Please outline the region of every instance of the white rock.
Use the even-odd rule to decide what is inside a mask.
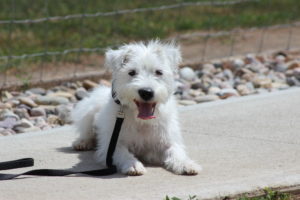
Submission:
[[[216,94],[220,92],[222,90],[218,87],[213,86],[209,88],[208,93],[209,94]]]
[[[183,67],[185,68],[181,68],[179,71],[179,74],[181,78],[187,81],[192,81],[196,78],[196,74],[192,68],[188,67]]]
[[[233,60],[233,66],[236,68],[234,69],[238,69],[244,66],[245,64],[245,62],[241,59],[237,58]]]

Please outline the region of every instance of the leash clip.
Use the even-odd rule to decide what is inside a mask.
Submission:
[[[117,117],[120,118],[124,118],[125,116],[123,110],[123,106],[120,106],[120,107],[117,113]]]

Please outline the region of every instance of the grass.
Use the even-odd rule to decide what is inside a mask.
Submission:
[[[69,48],[76,48],[80,46],[93,48],[94,47],[103,47],[133,40],[141,40],[158,37],[162,38],[166,37],[175,32],[183,32],[197,30],[216,30],[231,29],[237,27],[244,27],[261,26],[279,23],[285,23],[298,20],[300,19],[300,0],[263,0],[253,3],[244,3],[235,5],[214,7],[207,6],[203,7],[186,7],[182,9],[175,9],[160,11],[105,17],[78,19],[45,23],[31,24],[18,24],[11,26],[8,24],[2,24],[0,30],[0,55],[7,55],[11,52],[18,55],[25,53],[43,52],[46,48],[50,51],[57,51]],[[156,0],[150,1],[142,0],[102,0],[94,1],[74,0],[70,1],[48,0],[48,9],[46,10],[45,0],[15,0],[15,7],[12,0],[0,0],[0,20],[20,19],[34,19],[44,17],[48,14],[50,16],[61,16],[86,12],[86,13],[105,12],[116,10],[159,6],[163,4],[172,4],[180,1],[168,0],[162,1]],[[8,37],[11,30],[11,38]],[[13,6],[14,12],[11,12]]]
[[[263,190],[265,194],[261,196],[257,197],[251,197],[243,196],[239,198],[235,198],[235,199],[242,200],[293,200],[293,197],[289,194],[285,193],[281,193],[273,190],[269,188],[267,188]],[[183,199],[176,197],[171,197],[167,196],[163,199],[166,200],[183,200]],[[194,196],[189,196],[187,200],[199,200],[196,195],[192,195]],[[223,198],[226,199],[230,199],[228,198]]]
[[[35,24],[0,24],[0,56],[29,54],[47,51],[61,51],[65,49],[69,49],[83,47],[93,48],[98,47],[105,47],[131,41],[144,40],[152,38],[164,38],[176,33],[182,33],[199,30],[227,30],[239,27],[246,28],[244,27],[262,26],[281,23],[287,23],[300,20],[300,0],[259,0],[261,1],[244,3],[234,5],[213,7],[209,6],[199,7],[193,6],[180,9],[178,8],[161,11],[152,11],[148,12],[104,17],[77,19],[39,23]],[[153,7],[172,4],[180,2],[203,1],[210,1],[208,0],[164,0],[166,1],[154,0],[150,1],[144,0],[72,0],[67,1],[53,0],[0,0],[0,20],[21,19],[33,19],[42,18],[47,16],[63,16],[72,14],[85,13],[107,12],[117,10],[148,7]],[[35,62],[52,62],[52,59],[59,60],[78,60],[78,54],[74,53],[67,56],[56,56],[55,58],[47,56],[25,60],[29,63]],[[2,60],[0,63],[0,71],[20,65],[24,66],[26,63],[15,60],[8,62]],[[219,0],[222,1],[231,1],[229,0]]]

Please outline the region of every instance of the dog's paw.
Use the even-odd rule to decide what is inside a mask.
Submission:
[[[131,176],[138,176],[142,175],[146,173],[146,170],[142,163],[138,161],[135,161],[135,162],[128,164],[126,164],[122,167],[121,172],[124,174]]]
[[[81,151],[85,151],[94,149],[95,145],[95,140],[93,139],[79,139],[81,138],[77,139],[77,140],[73,142],[72,146],[74,150]]]
[[[199,174],[202,170],[202,167],[194,162],[192,161],[186,161],[188,162],[178,163],[174,164],[170,170],[174,172],[175,174],[182,175],[195,175]]]

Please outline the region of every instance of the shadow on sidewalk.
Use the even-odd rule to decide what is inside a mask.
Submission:
[[[66,169],[66,170],[77,171],[83,171],[94,170],[103,169],[107,167],[105,166],[100,164],[95,161],[94,154],[95,151],[76,151],[71,148],[73,147],[61,147],[56,149],[58,150],[56,151],[69,154],[78,154],[78,156],[79,162],[76,164],[71,168]],[[74,175],[77,176],[83,177],[100,178],[104,179],[121,178],[125,178],[128,176],[119,173],[115,173],[117,174],[105,176],[91,176],[82,174]]]

